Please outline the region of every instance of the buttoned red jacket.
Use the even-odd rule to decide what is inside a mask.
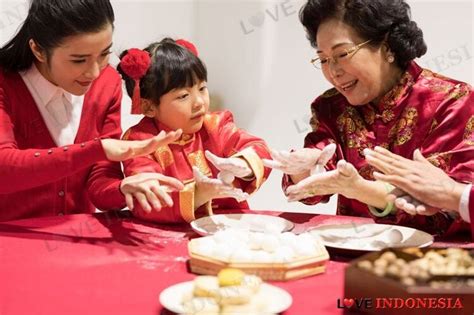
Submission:
[[[31,94],[18,73],[6,73],[0,70],[0,221],[42,216],[94,212],[96,207],[100,209],[119,209],[125,206],[125,200],[119,189],[123,177],[119,163],[107,161],[99,138],[121,138],[120,113],[122,92],[121,87],[121,80],[117,72],[112,67],[106,67],[85,95],[79,128],[74,143],[67,146],[57,147],[50,134]]]

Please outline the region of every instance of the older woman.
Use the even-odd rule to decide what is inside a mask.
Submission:
[[[274,152],[274,161],[267,162],[268,166],[282,170],[285,174],[283,185],[289,200],[300,200],[306,204],[314,204],[327,200],[329,195],[339,193],[337,214],[371,216],[378,222],[407,225],[427,230],[435,234],[440,234],[458,229],[460,222],[455,216],[440,212],[432,216],[411,215],[398,209],[391,203],[386,201],[386,197],[393,187],[372,178],[373,168],[367,164],[363,154],[364,149],[380,146],[405,157],[411,157],[417,147],[434,164],[459,181],[464,181],[471,177],[474,167],[472,143],[464,140],[471,136],[474,130],[474,96],[468,84],[441,76],[419,66],[412,60],[423,55],[427,49],[423,39],[423,33],[411,19],[409,5],[402,0],[309,0],[300,11],[300,18],[306,30],[311,45],[317,49],[317,55],[311,62],[334,87],[317,98],[311,106],[312,114],[311,124],[313,130],[305,137],[305,149],[295,150],[291,152]],[[326,163],[326,173],[313,175],[311,171],[315,164],[323,165],[326,161],[320,158],[321,150],[330,143],[337,144],[336,155]]]

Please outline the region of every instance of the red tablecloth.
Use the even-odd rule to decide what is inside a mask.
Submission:
[[[92,215],[74,215],[59,217],[50,217],[0,223],[0,315],[45,314],[49,315],[62,314],[145,314],[170,314],[160,306],[158,298],[161,291],[173,284],[192,279],[196,276],[187,270],[187,241],[197,235],[187,227],[155,225],[131,218],[129,212],[115,212]],[[287,290],[293,296],[293,304],[284,314],[289,315],[322,314],[343,314],[337,307],[337,298],[343,298],[344,267],[348,264],[333,255],[324,274],[288,282],[278,282],[272,283]],[[351,221],[362,222],[371,220],[359,218],[297,214],[282,214],[296,224],[295,231],[299,232],[311,226]]]

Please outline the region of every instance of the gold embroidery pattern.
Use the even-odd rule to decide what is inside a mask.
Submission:
[[[474,145],[474,116],[471,116],[471,117],[467,123],[464,134],[463,138],[466,144],[470,145]]]
[[[219,115],[215,114],[206,114],[204,118],[204,125],[205,125],[207,130],[210,131],[215,131],[217,128],[220,122],[220,118]]]
[[[400,146],[406,143],[412,138],[414,129],[417,123],[418,117],[418,113],[416,109],[412,107],[406,107],[400,119],[392,128],[389,133],[389,138],[391,139],[395,138],[394,145]]]
[[[317,116],[316,110],[312,107],[311,108],[312,116],[310,120],[310,125],[313,131],[316,131],[319,127],[320,123]]]
[[[374,123],[375,119],[375,110],[370,106],[365,106],[363,109],[363,113],[365,122],[369,125],[371,125]]]
[[[433,131],[439,124],[436,119],[433,119],[430,129],[429,133],[430,135]]]
[[[171,165],[174,164],[174,160],[173,155],[168,145],[167,145],[159,147],[156,151],[155,150],[154,156],[156,160],[160,165],[162,169],[165,169]]]
[[[469,89],[466,85],[462,84],[457,84],[455,87],[454,91],[449,95],[449,98],[456,100],[458,100],[465,96],[469,94]]]
[[[208,166],[204,153],[200,150],[189,154],[187,157],[188,160],[192,166],[196,166],[201,172],[202,173],[207,176],[211,176],[212,174],[209,165]]]
[[[436,78],[440,79],[444,81],[448,81],[451,80],[447,77],[438,73],[433,72],[427,69],[424,69],[423,71],[423,75],[428,78]]]
[[[324,92],[321,96],[323,98],[329,98],[334,96],[340,94],[338,90],[335,88],[331,88],[333,89],[330,89]]]
[[[446,172],[448,172],[449,171],[451,162],[452,154],[448,153],[435,153],[430,155],[427,159],[430,163]]]
[[[414,84],[415,82],[414,78],[409,71],[406,71],[396,86],[389,92],[384,96],[380,102],[383,106],[384,113],[382,114],[386,123],[394,119],[395,116],[391,110],[397,103],[408,91]]]
[[[172,144],[176,144],[182,146],[183,146],[194,141],[195,139],[195,134],[183,134],[179,140],[172,142]]]
[[[189,184],[185,184],[185,186],[183,190],[179,192],[179,204],[181,217],[187,222],[191,222],[195,219],[194,212],[194,198],[195,184],[194,182]]]
[[[382,118],[383,122],[387,123],[388,122],[392,121],[395,117],[395,115],[393,111],[391,110],[384,110],[382,113]]]
[[[363,120],[358,113],[355,108],[351,107],[346,107],[345,111],[337,119],[337,123],[338,129],[341,135],[342,140],[348,148],[355,148],[362,149],[367,141],[367,131],[365,128]]]

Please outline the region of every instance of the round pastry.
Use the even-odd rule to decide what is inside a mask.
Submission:
[[[218,294],[219,287],[219,283],[217,278],[213,276],[200,276],[195,278],[194,282],[193,295],[196,297],[216,297]]]
[[[244,279],[245,273],[242,271],[238,269],[232,268],[225,268],[221,270],[220,270],[217,276],[218,280],[218,285],[222,287],[229,286],[237,286],[241,284],[243,279]]]

